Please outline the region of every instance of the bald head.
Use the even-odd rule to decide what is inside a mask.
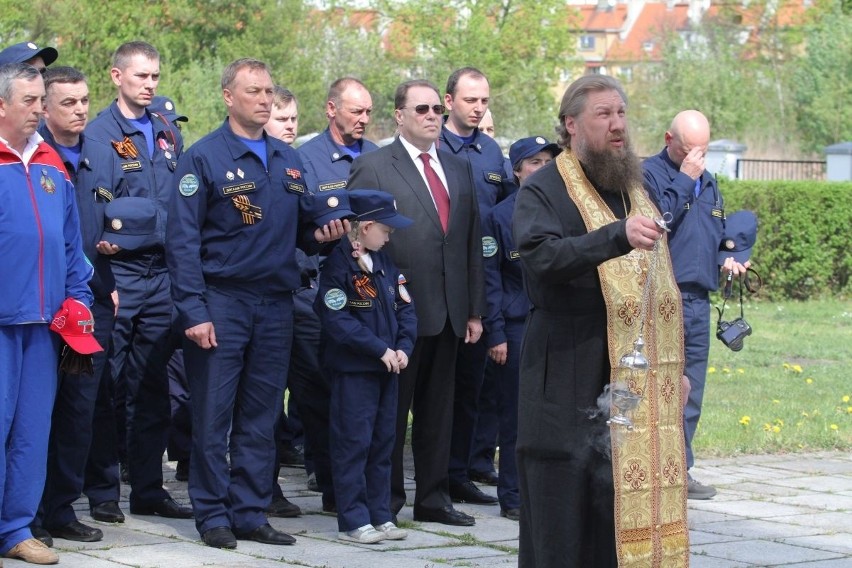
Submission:
[[[707,118],[700,112],[696,110],[686,110],[677,114],[674,118],[670,128],[666,133],[665,140],[669,157],[679,167],[692,149],[699,148],[702,157],[706,152],[710,137],[710,127]]]

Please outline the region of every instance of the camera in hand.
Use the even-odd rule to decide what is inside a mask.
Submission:
[[[719,321],[717,325],[717,330],[716,337],[724,343],[729,348],[733,351],[740,351],[743,347],[744,338],[752,334],[752,328],[741,316],[729,322],[725,321]]]

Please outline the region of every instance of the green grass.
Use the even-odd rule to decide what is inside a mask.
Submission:
[[[852,302],[845,300],[801,302],[749,302],[745,308],[745,318],[753,328],[753,334],[747,337],[742,352],[732,352],[715,338],[716,311],[712,318],[713,329],[708,374],[700,423],[694,442],[696,456],[728,456],[743,454],[852,449]],[[738,316],[738,307],[730,307],[725,319]]]

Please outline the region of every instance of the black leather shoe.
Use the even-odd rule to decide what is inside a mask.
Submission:
[[[103,532],[99,529],[85,525],[80,522],[75,520],[65,525],[56,527],[52,527],[47,531],[55,538],[59,538],[67,540],[82,542],[96,542],[102,540],[103,536]]]
[[[517,508],[504,509],[502,507],[500,513],[501,517],[503,517],[513,521],[519,521],[520,517],[520,510]]]
[[[475,525],[475,519],[471,516],[456,510],[449,506],[436,509],[414,506],[414,521],[435,522],[448,525],[461,526],[471,526]]]
[[[336,503],[323,503],[322,506],[322,511],[325,513],[337,514],[337,510]]]
[[[281,496],[273,499],[270,505],[267,509],[267,516],[287,518],[299,517],[302,513],[300,507],[288,501],[285,497]]]
[[[222,526],[224,527],[216,527],[205,531],[202,535],[202,541],[207,545],[214,548],[227,549],[235,549],[237,546],[237,540],[230,528]]]
[[[176,465],[175,480],[184,482],[188,481],[189,475],[189,459],[185,460],[178,460]]]
[[[171,498],[168,498],[158,503],[143,505],[130,505],[130,513],[140,515],[157,515],[166,518],[188,519],[193,518],[193,510],[189,507],[185,507],[180,505]]]
[[[93,519],[97,521],[112,523],[122,523],[125,521],[125,517],[119,506],[117,501],[106,501],[91,507],[90,512]]]
[[[494,504],[498,503],[498,498],[487,494],[483,492],[470,481],[460,484],[450,484],[449,493],[453,502],[469,503],[474,504]]]
[[[491,471],[483,472],[477,472],[471,471],[468,476],[471,481],[482,484],[492,486],[498,486],[498,476],[495,472]]]
[[[30,529],[33,537],[41,542],[48,547],[53,547],[53,539],[49,531],[39,526],[32,526],[31,524]]]
[[[290,545],[295,543],[296,539],[290,535],[281,531],[276,530],[268,524],[265,524],[252,531],[245,533],[238,533],[237,538],[241,540],[249,540],[266,544],[279,545]]]
[[[279,449],[279,459],[280,465],[288,467],[304,467],[305,464],[303,451],[301,447],[290,444],[283,446]]]

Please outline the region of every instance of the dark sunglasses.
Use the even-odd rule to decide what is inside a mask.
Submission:
[[[413,108],[416,113],[420,115],[426,115],[430,109],[434,111],[435,114],[439,115],[443,115],[446,109],[444,105],[440,104],[432,105],[425,104],[421,104],[413,107],[402,107],[405,108]]]

